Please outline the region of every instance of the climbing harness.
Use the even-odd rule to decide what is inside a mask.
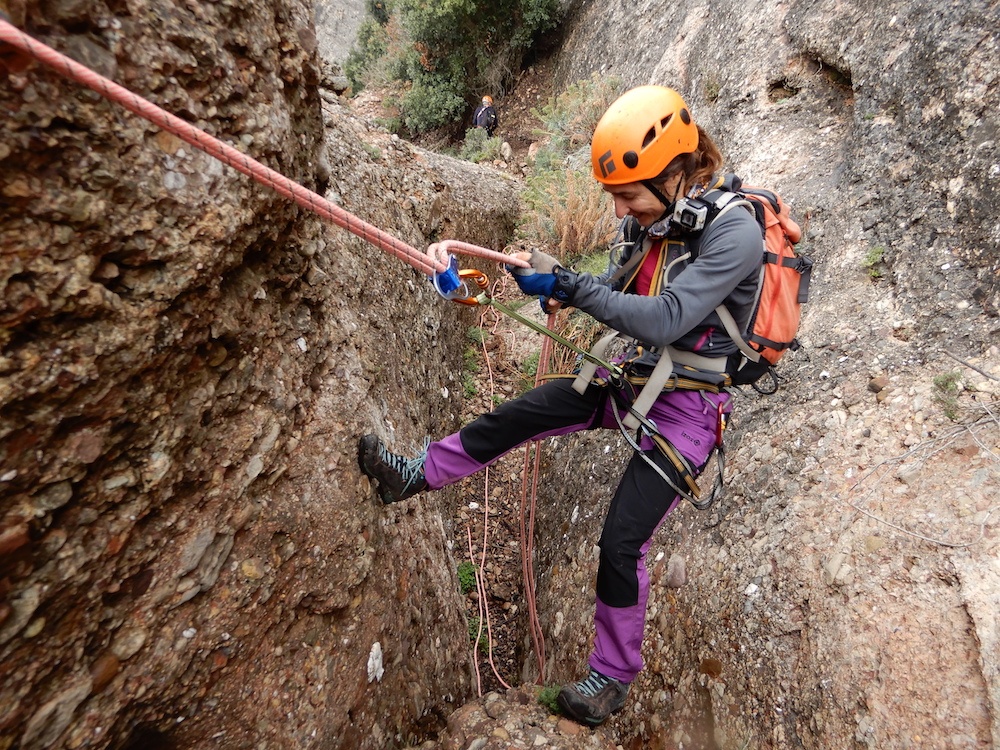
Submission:
[[[463,305],[491,307],[577,353],[581,363],[572,386],[581,396],[592,382],[603,381],[614,399],[612,411],[625,440],[671,489],[701,510],[710,506],[722,485],[722,438],[725,425],[724,403],[718,406],[715,450],[719,457],[719,471],[711,492],[706,499],[696,481],[697,471],[647,417],[649,409],[664,390],[685,389],[718,393],[729,382],[723,370],[725,361],[667,347],[659,349],[659,360],[647,377],[626,371],[628,365],[610,361],[606,352],[613,341],[624,338],[616,331],[602,338],[588,352],[556,332],[488,295],[489,279],[485,273],[477,269],[459,269],[457,259],[448,252],[463,245],[460,241],[448,240],[429,246],[428,254],[447,269],[431,275],[432,284],[442,297]],[[675,469],[685,485],[681,487],[647,455],[640,445],[642,435],[648,436]],[[641,387],[638,397],[631,401],[625,396],[626,385]],[[706,375],[715,375],[719,381],[718,386],[705,381]],[[604,378],[596,377],[600,367],[608,373]],[[478,295],[469,290],[470,283],[480,290]]]

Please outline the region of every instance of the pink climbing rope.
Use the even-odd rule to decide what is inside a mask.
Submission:
[[[437,260],[348,212],[315,192],[308,189],[185,121],[29,36],[0,17],[0,40],[19,49],[68,78],[92,90],[178,137],[193,146],[290,199],[310,211],[397,257],[423,273],[430,275],[447,270],[447,262]],[[466,243],[461,243],[455,248],[463,253],[518,266],[527,264],[502,253]]]

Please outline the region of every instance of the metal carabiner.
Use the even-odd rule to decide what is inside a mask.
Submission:
[[[464,269],[459,271],[459,277],[463,280],[468,280],[474,283],[481,290],[486,290],[489,285],[489,280],[485,273],[477,269]],[[466,296],[462,297],[453,296],[449,298],[455,302],[470,306],[475,306],[483,303],[480,296],[472,296],[468,291],[468,285],[463,282],[462,287],[465,291]]]

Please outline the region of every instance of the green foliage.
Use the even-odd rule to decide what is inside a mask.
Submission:
[[[620,78],[593,73],[591,78],[576,82],[541,107],[532,109],[532,114],[540,121],[541,127],[535,134],[548,138],[543,151],[548,151],[560,161],[574,148],[582,144],[588,144],[598,121],[608,107],[622,92],[623,85]]]
[[[540,357],[540,352],[534,352],[523,362],[521,368],[523,373],[529,378],[534,379],[537,375]]]
[[[934,388],[933,399],[941,408],[946,417],[952,421],[956,421],[959,416],[959,407],[958,398],[960,391],[961,372],[951,371],[934,377],[933,382]]]
[[[467,595],[471,591],[476,588],[476,566],[470,561],[464,561],[457,566],[457,573],[461,591],[463,595]]]
[[[401,118],[404,126],[411,133],[425,132],[460,119],[467,107],[463,94],[465,89],[460,78],[448,71],[429,71],[411,68],[409,73],[410,87],[400,99]]]
[[[480,625],[481,619],[477,616],[472,616],[468,618],[468,629],[470,641],[475,644],[481,654],[487,654],[489,650],[488,636],[485,627],[482,628],[482,632],[480,632]]]
[[[356,91],[372,80],[401,81],[408,89],[400,100],[400,121],[406,129],[415,133],[458,122],[483,92],[502,93],[510,83],[523,55],[539,35],[555,27],[560,15],[560,0],[496,0],[487,4],[476,0],[368,0],[369,17],[344,68]]]
[[[372,71],[377,61],[385,55],[388,49],[389,37],[384,25],[372,19],[368,19],[363,22],[359,29],[355,45],[350,52],[344,65],[344,71],[355,94],[362,90]]]
[[[387,0],[367,0],[366,5],[366,9],[369,16],[370,16],[381,25],[386,25],[389,20],[389,12]]]
[[[883,261],[885,250],[885,246],[873,246],[867,253],[862,261],[862,265],[866,270],[871,279],[876,280],[882,277],[882,271],[880,267]]]
[[[591,174],[588,145],[597,121],[622,90],[619,79],[595,75],[588,79],[574,84],[541,108],[531,111],[541,122],[541,129],[535,132],[545,139],[535,158],[533,176],[528,179],[523,197],[525,208],[518,230],[519,236],[530,243],[545,246],[547,250],[568,265],[576,258],[606,246],[616,227],[612,203]]]
[[[496,137],[489,137],[485,129],[481,128],[472,128],[466,131],[464,142],[458,154],[459,158],[477,163],[499,159],[501,155],[502,138]]]
[[[709,78],[705,84],[705,95],[707,100],[714,103],[718,100],[721,90],[721,85],[715,78]]]
[[[474,344],[481,345],[485,343],[488,334],[481,327],[475,326],[470,326],[466,332],[466,339]]]
[[[584,256],[575,262],[574,269],[580,272],[589,273],[593,275],[598,275],[607,271],[610,262],[608,250],[601,250]]]
[[[549,710],[553,714],[559,714],[560,711],[556,702],[556,699],[561,689],[559,685],[547,685],[540,690],[537,697],[537,702]]]
[[[534,387],[540,363],[541,351],[535,351],[524,360],[521,365],[521,374],[519,392],[521,394]]]

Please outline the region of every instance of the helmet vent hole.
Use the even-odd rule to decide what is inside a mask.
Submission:
[[[666,129],[674,114],[669,114],[665,118],[661,119],[661,128]]]
[[[642,149],[644,149],[650,145],[654,141],[656,137],[656,131],[655,127],[649,129],[644,138],[642,144]]]

